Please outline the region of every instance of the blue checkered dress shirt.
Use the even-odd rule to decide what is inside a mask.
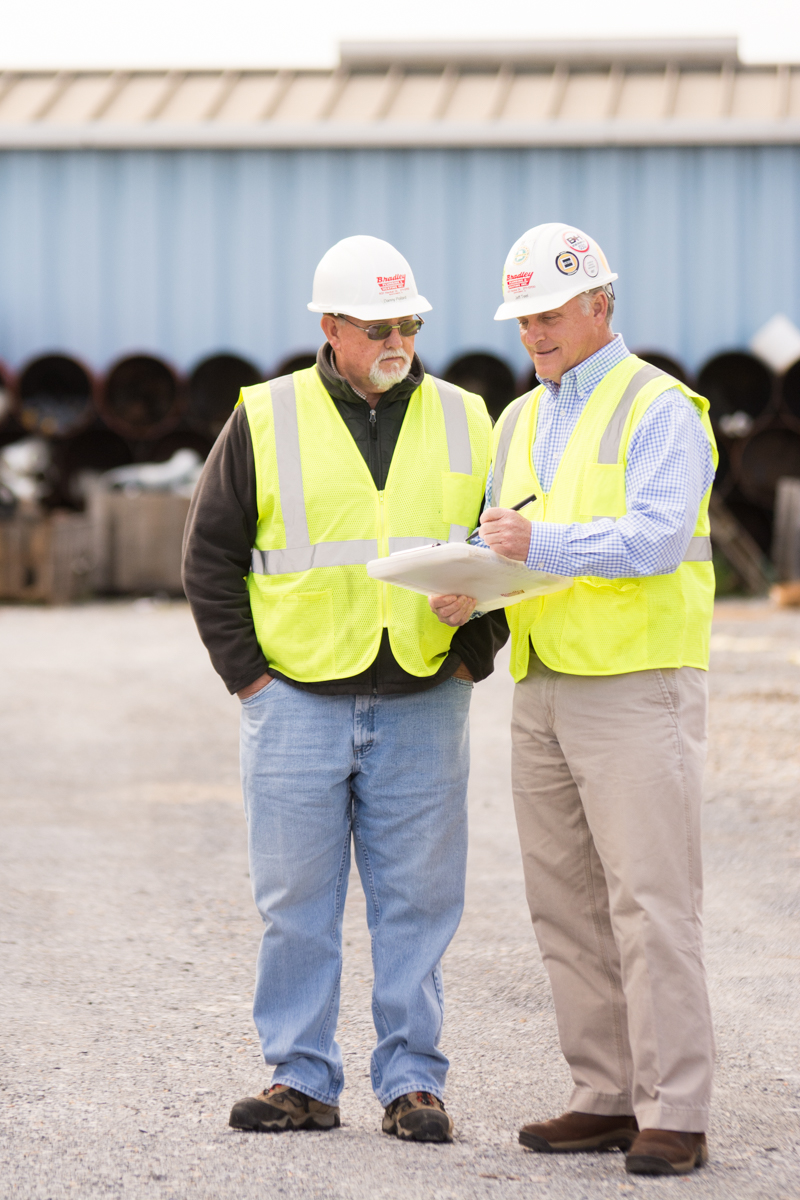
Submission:
[[[635,429],[629,443],[626,470],[627,513],[618,519],[603,518],[586,523],[560,524],[533,522],[527,567],[569,576],[631,577],[673,573],[682,562],[695,528],[701,499],[715,478],[711,447],[694,405],[674,387],[653,402]],[[545,493],[549,492],[567,443],[590,396],[607,373],[630,354],[618,333],[613,341],[563,375],[560,385],[540,378],[546,389],[540,400],[532,456],[534,468]],[[490,471],[486,494],[487,507],[491,502],[492,475]]]

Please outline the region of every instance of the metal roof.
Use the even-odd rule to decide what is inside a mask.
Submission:
[[[237,148],[681,145],[800,143],[800,64],[742,65],[733,39],[633,39],[624,41],[345,43],[338,68],[327,70],[24,71],[0,73],[0,148]]]

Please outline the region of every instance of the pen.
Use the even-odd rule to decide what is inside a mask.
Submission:
[[[536,500],[537,496],[535,492],[511,507],[511,511],[519,511],[528,504]],[[469,535],[465,540],[468,544],[480,529],[480,524]]]

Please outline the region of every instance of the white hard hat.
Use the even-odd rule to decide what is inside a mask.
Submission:
[[[373,321],[430,311],[432,306],[417,290],[413,274],[407,260],[388,242],[368,235],[355,235],[339,241],[321,259],[314,276],[312,300],[307,306],[310,311],[321,313],[340,313],[362,320]]]
[[[502,286],[504,299],[495,315],[495,320],[507,320],[558,308],[579,294],[610,283],[619,277],[611,271],[604,253],[597,242],[574,226],[554,222],[539,225],[529,230],[511,247],[504,266]]]

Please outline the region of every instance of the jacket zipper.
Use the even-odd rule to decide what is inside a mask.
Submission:
[[[370,464],[374,478],[380,476],[380,449],[378,443],[378,432],[377,411],[371,407],[368,415],[371,456],[373,460]],[[379,526],[379,538],[378,545],[379,555],[388,554],[388,541],[386,537],[384,499],[384,494],[381,489],[378,493],[379,506],[378,510]],[[381,627],[385,629],[388,625],[388,592],[387,585],[380,584],[380,613]],[[376,657],[371,666],[371,679],[373,696],[378,694],[378,674]]]
[[[382,489],[378,494],[379,505],[378,510],[379,526],[378,549],[380,558],[389,554],[389,543],[386,528],[385,495]],[[380,585],[381,607],[381,623],[384,628],[388,628],[388,585],[384,583]]]
[[[368,418],[369,424],[369,467],[377,486],[380,481],[380,450],[378,434],[378,421],[376,409],[370,409]]]

